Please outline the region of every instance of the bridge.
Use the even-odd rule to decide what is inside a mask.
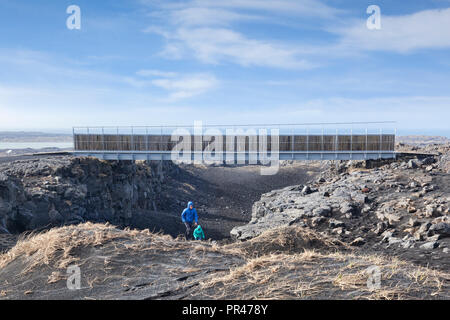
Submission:
[[[354,160],[387,159],[396,158],[395,147],[396,130],[389,127],[395,122],[356,122],[352,123],[326,123],[293,124],[273,125],[233,125],[207,126],[197,123],[192,126],[101,127],[73,127],[74,155],[95,157],[105,160],[161,160],[166,161],[173,160],[174,154],[180,153],[189,154],[190,159],[203,161],[207,158],[205,154],[219,155],[228,162],[249,163],[260,162],[264,155],[276,156],[280,160]]]

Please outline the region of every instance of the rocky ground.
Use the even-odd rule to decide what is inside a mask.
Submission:
[[[450,139],[446,137],[438,136],[432,136],[414,135],[411,135],[407,136],[402,136],[396,137],[396,141],[399,143],[404,144],[411,146],[416,146],[425,147],[431,145],[439,145],[448,144],[450,143]]]
[[[109,222],[119,225],[127,225],[143,210],[153,210],[158,200],[158,195],[164,180],[163,171],[169,172],[173,167],[169,164],[149,164],[125,162],[108,162],[95,159],[64,156],[33,159],[0,164],[0,233],[15,234],[43,228],[86,221]]]
[[[254,204],[251,223],[233,229],[230,235],[239,240],[249,240],[274,227],[297,226],[311,229],[363,250],[369,253],[380,252],[400,257],[422,265],[428,265],[447,271],[450,266],[449,248],[450,244],[450,186],[449,163],[450,146],[435,145],[420,151],[437,155],[396,161],[374,162],[346,162],[329,168],[309,184],[292,186],[264,194],[259,201]]]
[[[53,147],[43,148],[35,149],[31,148],[19,149],[0,149],[0,163],[5,162],[9,162],[19,160],[24,160],[34,158],[38,155],[42,154],[43,155],[47,153],[56,154],[61,153],[61,154],[70,152],[73,148],[67,148],[65,149]]]

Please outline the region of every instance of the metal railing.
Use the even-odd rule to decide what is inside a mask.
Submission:
[[[249,138],[245,153],[250,154],[250,138],[261,130],[267,130],[269,135],[275,129],[279,134],[279,146],[280,158],[287,158],[290,153],[292,159],[299,158],[299,154],[304,154],[308,160],[310,154],[319,159],[330,158],[333,154],[337,160],[343,153],[351,160],[355,154],[363,154],[366,159],[368,155],[377,154],[379,158],[384,157],[394,157],[396,129],[392,128],[396,122],[390,121],[381,122],[322,123],[286,124],[254,124],[232,125],[203,125],[198,123],[186,126],[129,126],[73,127],[75,153],[103,157],[99,154],[167,154],[176,149],[177,141],[170,141],[173,133],[182,130],[193,137],[192,144],[192,151],[202,151],[209,142],[204,139],[213,130],[222,134],[224,138],[224,153],[231,146],[228,140],[227,129]]]

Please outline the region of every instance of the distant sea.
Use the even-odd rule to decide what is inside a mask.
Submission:
[[[4,149],[9,150],[25,149],[29,148],[33,149],[52,148],[57,148],[66,149],[73,148],[73,142],[0,142],[0,150]]]

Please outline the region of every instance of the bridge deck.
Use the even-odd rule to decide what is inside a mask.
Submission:
[[[278,152],[280,160],[357,160],[387,158],[395,158],[395,134],[374,134],[354,135],[350,134],[320,135],[291,135],[281,134],[277,139],[278,147],[273,149]],[[181,137],[172,141],[172,135],[120,134],[74,134],[74,155],[92,156],[107,160],[171,160],[172,150],[178,150],[178,143],[187,137]],[[248,160],[253,157],[259,160],[259,136],[224,136],[222,142],[223,158],[242,159]],[[203,159],[202,152],[212,143],[221,143],[213,138],[192,135],[189,142],[191,149],[191,159]],[[267,136],[267,150],[270,154],[272,150],[271,137]],[[237,146],[240,140],[242,144],[239,150]]]
[[[396,158],[396,153],[393,151],[377,151],[363,152],[359,151],[347,152],[295,152],[279,152],[279,160],[352,160],[365,160],[388,159]],[[95,157],[104,160],[157,160],[168,161],[173,160],[171,152],[147,152],[99,151],[74,151],[73,154],[77,156]],[[239,159],[243,159],[247,162],[250,158],[250,153],[239,153],[235,152],[230,154],[235,163]],[[199,152],[200,158],[195,158],[197,153],[191,153],[191,161],[200,160],[205,160]],[[229,159],[228,155],[224,155],[222,159]],[[256,156],[257,161],[260,161],[259,156]]]

